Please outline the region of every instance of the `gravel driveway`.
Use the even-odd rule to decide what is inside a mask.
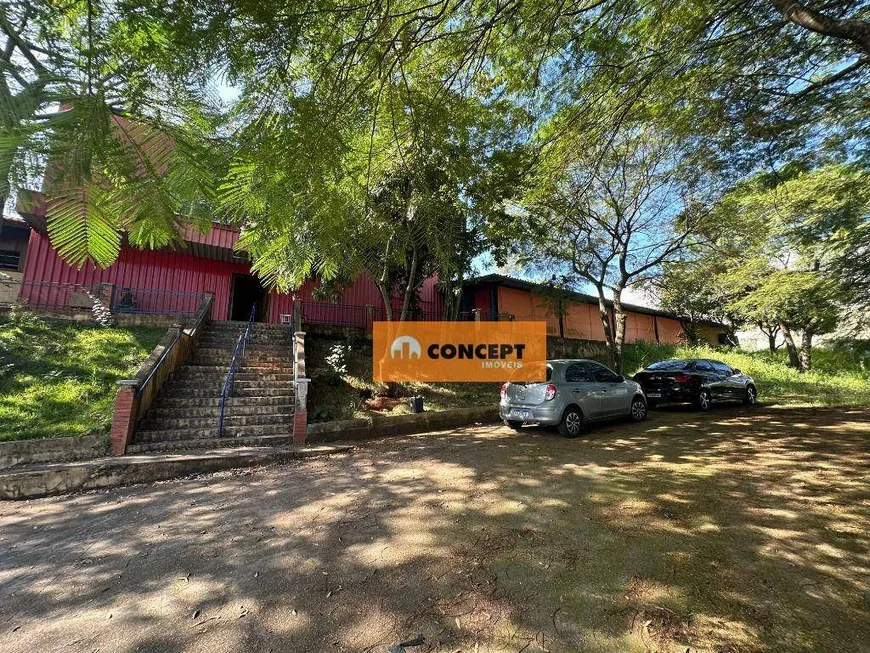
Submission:
[[[533,429],[520,433],[494,426],[369,442],[350,455],[136,487],[0,505],[0,649],[4,651],[379,651],[421,632],[430,643],[410,652],[425,651],[853,651],[870,649],[870,417],[867,409],[723,408],[705,415],[681,410],[652,412],[646,424],[604,424],[576,441]]]

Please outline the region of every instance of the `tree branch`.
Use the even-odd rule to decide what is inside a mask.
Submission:
[[[807,30],[823,35],[851,42],[863,53],[870,54],[870,22],[854,19],[837,18],[831,17],[792,0],[771,0],[771,2],[787,20]]]

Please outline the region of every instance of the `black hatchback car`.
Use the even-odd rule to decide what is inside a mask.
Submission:
[[[658,403],[692,403],[700,410],[705,411],[709,410],[713,402],[728,401],[740,401],[748,405],[754,405],[757,399],[757,388],[752,378],[720,361],[705,359],[674,359],[654,363],[635,375],[633,379],[640,384],[647,398],[648,406],[652,407]]]

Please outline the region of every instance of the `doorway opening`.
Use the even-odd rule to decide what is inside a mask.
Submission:
[[[256,307],[255,322],[265,322],[267,317],[267,302],[268,292],[254,275],[234,274],[232,285],[232,302],[230,310],[230,319],[236,321],[245,321],[249,319],[252,305]]]

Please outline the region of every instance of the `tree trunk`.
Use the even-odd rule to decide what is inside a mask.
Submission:
[[[699,339],[697,326],[694,322],[686,320],[680,320],[680,324],[682,329],[682,333],[686,344],[694,346],[698,344]]]
[[[376,280],[375,283],[380,293],[385,305],[385,316],[387,321],[393,321],[393,316],[391,298],[386,285],[379,280]]]
[[[776,333],[769,333],[768,336],[769,345],[769,349],[772,354],[776,352]]]
[[[443,315],[445,320],[450,321],[457,321],[459,318],[462,287],[462,276],[457,282],[449,281],[443,283],[444,309]]]
[[[416,245],[413,248],[412,257],[409,274],[404,293],[400,321],[407,321],[410,307],[411,297],[415,290],[415,280],[417,272],[418,260],[418,253]]]
[[[599,311],[605,336],[605,340],[608,352],[609,361],[613,366],[615,357],[615,340],[605,296],[604,295],[603,287],[598,287]]]
[[[614,289],[613,296],[613,305],[615,328],[615,333],[611,361],[612,369],[618,374],[622,374],[623,350],[625,340],[627,316],[622,307],[621,300],[622,287],[618,286]]]
[[[808,328],[803,331],[801,339],[801,344],[799,364],[799,370],[803,373],[808,372],[811,368],[811,353],[813,334],[813,330]]]
[[[789,365],[797,369],[800,369],[800,361],[795,343],[789,327],[785,323],[781,322],[779,323],[780,329],[782,331],[789,359]]]

